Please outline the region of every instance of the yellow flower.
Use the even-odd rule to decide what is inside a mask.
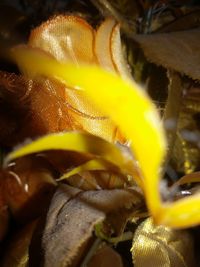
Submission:
[[[166,142],[163,127],[156,109],[154,105],[150,99],[134,81],[127,78],[122,78],[115,73],[106,71],[95,65],[86,65],[82,64],[78,67],[73,63],[60,62],[42,51],[37,49],[25,46],[16,48],[12,53],[14,58],[23,72],[28,74],[31,78],[37,76],[42,75],[51,78],[55,78],[72,87],[79,91],[83,90],[94,106],[101,110],[103,114],[107,115],[119,128],[127,139],[130,140],[132,151],[138,161],[142,174],[138,182],[144,192],[149,212],[153,217],[156,223],[163,224],[172,227],[179,228],[192,226],[200,223],[200,193],[178,200],[172,203],[163,202],[160,195],[160,169],[165,154]],[[76,147],[76,143],[80,142],[80,146],[83,151],[89,149],[88,143],[82,137],[77,140],[72,137],[71,144],[67,143],[67,132],[62,134],[46,136],[15,151],[8,155],[7,161],[35,152],[51,149],[65,149],[70,145]],[[108,154],[112,151],[108,149],[106,159],[110,160],[112,154]],[[97,153],[102,151],[100,148]]]

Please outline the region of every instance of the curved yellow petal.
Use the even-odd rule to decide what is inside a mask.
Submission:
[[[135,181],[140,185],[140,177],[137,168],[133,165],[131,160],[120,148],[113,144],[99,137],[92,135],[84,133],[76,132],[64,132],[62,133],[55,133],[47,135],[27,144],[20,147],[9,154],[4,161],[4,165],[13,160],[17,158],[25,156],[30,154],[37,153],[50,150],[62,150],[78,152],[79,153],[90,154],[94,162],[87,165],[94,168],[95,166],[99,168],[110,169],[114,171],[118,171],[124,175],[131,175]],[[76,168],[82,168],[80,166]],[[94,163],[96,161],[96,166]]]
[[[169,204],[165,204],[165,212],[163,212],[161,216],[156,219],[157,223],[161,223],[170,227],[181,229],[180,228],[190,227],[198,225],[200,222],[200,192],[190,196],[186,197],[175,202]]]
[[[102,159],[93,159],[83,164],[78,166],[71,170],[63,174],[57,181],[59,181],[67,179],[72,176],[81,172],[86,171],[106,170],[116,170],[116,166],[110,164],[109,162]]]
[[[26,47],[19,47],[13,51],[14,57],[23,71],[32,76],[44,75],[50,77],[54,77],[59,79],[66,84],[80,89],[84,89],[87,94],[97,106],[116,123],[128,139],[131,140],[131,146],[132,150],[139,162],[144,178],[144,188],[147,204],[150,212],[156,221],[174,227],[183,227],[195,225],[200,223],[199,206],[200,208],[200,194],[179,200],[174,203],[167,204],[163,204],[160,197],[159,188],[159,169],[165,153],[165,138],[162,126],[158,115],[156,109],[153,104],[144,92],[133,81],[123,80],[118,76],[107,72],[95,66],[82,66],[78,68],[69,64],[62,64],[51,58],[40,51]]]
[[[123,80],[118,76],[107,72],[95,66],[82,66],[78,68],[73,65],[60,63],[39,50],[27,47],[19,47],[13,50],[13,56],[24,73],[32,76],[44,75],[50,77],[55,77],[61,80],[68,85],[84,89],[89,97],[93,100],[95,104],[101,108],[104,113],[109,115],[113,121],[117,124],[124,134],[131,142],[131,147],[139,162],[145,181],[145,192],[148,206],[151,213],[155,215],[160,211],[161,203],[159,189],[159,170],[165,151],[165,139],[162,126],[158,114],[154,105],[143,91],[133,81]]]

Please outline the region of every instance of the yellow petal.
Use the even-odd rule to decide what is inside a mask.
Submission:
[[[159,170],[165,151],[165,139],[162,126],[158,114],[154,105],[143,91],[135,83],[123,80],[118,76],[107,72],[95,66],[82,66],[78,68],[73,65],[67,64],[62,64],[51,58],[38,50],[25,47],[18,47],[13,52],[13,56],[23,71],[32,76],[37,75],[45,75],[49,77],[56,77],[69,85],[75,87],[84,88],[87,94],[102,111],[110,116],[111,118],[119,127],[127,138],[131,140],[131,147],[138,160],[145,179],[145,190],[147,202],[150,211],[153,215],[157,215],[160,211],[161,205],[159,190]]]
[[[123,80],[118,76],[107,72],[95,66],[82,66],[78,68],[73,65],[67,64],[62,64],[58,62],[44,53],[38,50],[25,47],[19,47],[13,51],[13,56],[23,71],[32,77],[41,75],[58,78],[63,82],[74,87],[84,90],[91,99],[103,112],[109,116],[131,142],[131,146],[132,150],[139,162],[144,178],[144,189],[146,197],[147,205],[156,222],[175,227],[181,227],[192,226],[200,223],[200,215],[199,211],[200,203],[200,193],[190,197],[182,199],[174,203],[167,204],[163,204],[160,197],[159,188],[159,169],[165,153],[165,138],[163,130],[156,108],[147,96],[133,81]]]
[[[96,136],[83,133],[73,132],[67,132],[65,133],[60,133],[50,134],[39,139],[35,141],[25,145],[18,149],[12,152],[7,156],[5,160],[5,164],[17,158],[34,153],[38,153],[43,151],[54,150],[64,150],[90,154],[95,158],[101,158],[102,156],[101,163],[98,167],[103,166],[103,159],[104,161],[104,168],[109,166],[116,169],[119,168],[118,170],[124,174],[131,175],[140,184],[140,178],[136,168],[132,163],[129,157],[122,152],[118,147],[113,144],[106,141]]]
[[[106,170],[111,170],[111,171],[115,170],[115,171],[117,170],[117,166],[110,164],[111,163],[102,159],[93,159],[67,172],[60,177],[57,181],[61,181],[62,180],[67,179],[72,176],[81,172],[86,171]]]
[[[200,222],[200,192],[188,197],[186,197],[175,202],[169,204],[165,204],[164,211],[161,215],[161,216],[158,215],[156,222],[159,223],[175,228],[183,228],[195,226],[199,224]]]
[[[118,125],[127,139],[131,140],[131,146],[132,150],[139,162],[144,178],[144,189],[149,210],[157,223],[163,223],[172,227],[181,227],[192,226],[200,223],[200,193],[193,196],[179,200],[174,203],[166,204],[162,203],[159,191],[159,169],[165,153],[165,138],[162,126],[157,112],[155,107],[148,97],[134,82],[124,81],[118,76],[107,72],[95,66],[85,66],[77,68],[73,65],[65,64],[61,64],[55,60],[37,50],[28,48],[18,47],[13,53],[15,59],[21,68],[28,73],[31,77],[40,75],[44,75],[50,77],[55,77],[72,86],[84,90],[93,102]],[[90,73],[90,79],[87,77]]]

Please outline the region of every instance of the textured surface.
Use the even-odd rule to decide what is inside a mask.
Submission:
[[[133,241],[133,245],[132,250],[134,266],[137,267],[175,267],[195,267],[194,261],[193,248],[193,243],[192,238],[189,232],[177,230],[173,230],[167,227],[161,226],[163,225],[157,226],[154,225],[151,218],[149,218],[137,228]],[[190,248],[190,250],[187,249]]]
[[[80,257],[80,253],[85,245],[91,239],[95,224],[102,222],[107,216],[107,223],[117,230],[126,222],[128,216],[134,211],[136,206],[140,201],[140,199],[136,193],[126,190],[110,190],[88,191],[84,192],[69,186],[65,185],[59,187],[53,198],[48,213],[42,239],[42,246],[44,258],[44,262],[42,266],[60,267],[61,266],[71,266],[74,259],[77,261],[77,256]]]
[[[194,79],[200,79],[200,67],[199,69],[200,61],[200,45],[199,47],[200,39],[200,32],[199,28],[196,30],[184,31],[158,34],[144,35],[137,35],[133,36],[134,40],[138,42],[142,49],[143,49],[144,53],[148,60],[156,64],[170,69],[175,70],[190,77]]]

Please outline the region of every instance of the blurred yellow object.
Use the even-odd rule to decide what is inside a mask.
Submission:
[[[131,148],[139,163],[142,173],[142,185],[145,195],[148,208],[156,223],[167,225],[167,226],[179,228],[192,226],[200,223],[200,193],[177,201],[173,203],[163,203],[159,191],[160,170],[161,164],[164,159],[166,144],[163,128],[155,106],[148,97],[136,83],[127,79],[122,80],[118,75],[109,73],[99,67],[86,65],[82,65],[78,67],[72,64],[68,64],[60,63],[52,57],[39,49],[35,49],[27,46],[19,46],[12,51],[12,55],[14,59],[18,64],[23,73],[32,78],[40,76],[45,76],[51,78],[56,78],[67,85],[72,86],[78,90],[84,90],[89,98],[100,108],[105,115],[108,115],[120,129],[124,135],[131,143]],[[32,153],[30,148],[31,144],[21,148],[21,150],[27,151],[20,154],[20,149],[13,152],[7,157],[11,160],[17,157]]]

